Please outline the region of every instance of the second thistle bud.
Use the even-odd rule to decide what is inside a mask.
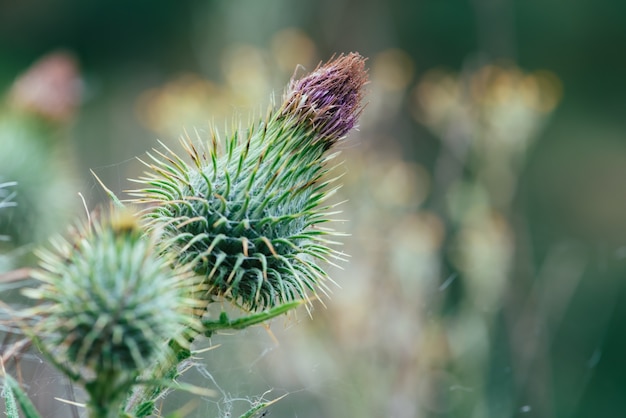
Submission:
[[[166,342],[172,338],[185,345],[185,337],[181,330],[197,328],[192,310],[195,303],[192,297],[193,284],[188,273],[180,269],[172,270],[170,258],[156,255],[154,238],[146,237],[133,216],[126,213],[115,213],[75,232],[72,239],[56,241],[54,250],[40,252],[41,264],[33,276],[42,282],[41,287],[27,291],[27,295],[42,302],[36,309],[39,318],[33,326],[33,332],[52,356],[80,374],[88,385],[88,389],[97,390],[100,403],[109,399],[102,394],[122,381],[130,379],[153,361],[168,355]]]
[[[330,192],[331,180],[323,180],[329,158],[323,154],[354,127],[361,110],[362,89],[367,79],[363,58],[357,54],[349,54],[326,63],[307,76],[291,82],[285,94],[284,101],[277,109],[272,109],[267,117],[244,132],[236,132],[222,145],[214,132],[209,145],[196,145],[184,140],[192,165],[169,150],[154,157],[148,175],[137,181],[144,186],[133,192],[140,202],[150,204],[145,213],[149,229],[162,231],[165,252],[176,254],[178,263],[192,265],[195,272],[203,277],[208,288],[207,299],[225,298],[252,310],[262,309],[300,298],[308,298],[307,292],[325,291],[328,275],[315,263],[340,257],[327,237],[335,233],[321,225],[327,222],[331,207],[324,203]]]

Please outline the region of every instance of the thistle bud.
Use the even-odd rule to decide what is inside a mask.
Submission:
[[[145,213],[148,228],[162,231],[165,252],[176,254],[178,264],[191,264],[195,272],[202,277],[209,290],[206,294],[207,302],[223,297],[251,310],[259,310],[297,299],[308,299],[308,292],[326,291],[329,277],[315,262],[342,258],[326,237],[336,233],[320,224],[328,223],[331,207],[324,203],[330,192],[329,188],[333,180],[323,180],[329,158],[323,154],[354,127],[361,109],[362,89],[367,77],[363,58],[355,53],[329,61],[301,80],[292,80],[284,96],[284,103],[246,131],[232,134],[221,148],[217,134],[213,133],[208,144],[195,144],[182,140],[192,163],[188,163],[168,149],[153,156],[146,176],[137,180],[143,187],[130,193],[140,202],[149,204]]]
[[[170,258],[157,256],[154,237],[146,237],[133,216],[127,213],[115,212],[113,214],[75,231],[72,238],[55,242],[54,249],[40,252],[40,267],[33,276],[44,284],[38,288],[25,291],[26,295],[42,302],[36,310],[40,318],[33,326],[33,334],[41,338],[44,347],[61,363],[66,364],[86,381],[88,391],[101,402],[107,401],[106,390],[130,379],[153,361],[168,355],[166,342],[171,339],[186,344],[181,330],[199,327],[191,311],[195,303],[191,295],[192,283],[189,274],[180,268],[172,270]]]

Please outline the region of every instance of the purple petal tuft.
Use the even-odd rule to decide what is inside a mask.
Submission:
[[[293,79],[285,93],[282,114],[286,117],[294,117],[299,124],[304,124],[314,129],[325,143],[326,149],[345,136],[356,124],[362,108],[361,103],[363,86],[367,83],[367,73],[365,69],[365,59],[357,53],[351,53],[347,55],[342,55],[320,66],[312,73],[300,79]]]

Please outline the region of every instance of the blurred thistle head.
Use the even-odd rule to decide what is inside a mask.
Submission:
[[[159,255],[154,251],[156,236],[146,236],[133,215],[125,211],[114,211],[86,225],[73,230],[69,239],[59,239],[53,243],[53,248],[39,252],[40,266],[33,276],[43,283],[40,287],[25,291],[26,295],[39,301],[32,331],[41,341],[46,349],[59,361],[68,365],[87,380],[118,377],[123,379],[147,366],[151,360],[169,355],[166,342],[172,338],[185,347],[186,339],[181,330],[200,327],[192,311],[197,304],[192,295],[194,285],[191,274],[182,267],[172,269],[170,257]]]
[[[12,105],[26,112],[35,114],[50,121],[57,122],[67,122],[72,118],[79,104],[81,91],[81,85],[77,60],[73,55],[65,51],[55,51],[44,56],[37,61],[24,73],[17,78],[11,89],[9,98]]]
[[[336,243],[328,238],[338,234],[324,225],[336,211],[325,201],[338,186],[330,188],[335,179],[327,179],[328,163],[337,154],[325,155],[326,151],[353,128],[361,111],[362,90],[367,78],[363,58],[357,54],[349,54],[330,61],[299,80],[292,80],[279,107],[271,109],[266,118],[254,124],[245,131],[236,131],[222,143],[214,130],[209,141],[194,144],[188,139],[182,141],[192,163],[188,163],[165,146],[146,164],[149,169],[145,176],[136,181],[143,186],[131,192],[138,202],[148,204],[145,213],[148,229],[162,231],[163,252],[176,254],[178,264],[190,264],[208,288],[205,300],[227,299],[248,310],[259,310],[297,299],[310,299],[310,293],[327,292],[329,277],[316,263],[342,260],[342,254],[333,248]]]

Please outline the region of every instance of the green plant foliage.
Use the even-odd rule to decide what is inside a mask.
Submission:
[[[367,80],[363,58],[355,53],[333,59],[302,79],[291,81],[282,104],[245,131],[237,130],[222,143],[214,131],[208,144],[193,144],[190,140],[182,141],[191,162],[186,162],[164,145],[165,152],[155,151],[147,175],[137,181],[143,186],[132,192],[136,202],[148,205],[137,217],[103,184],[114,205],[108,214],[98,214],[86,224],[71,230],[68,238],[55,239],[51,249],[38,251],[39,266],[31,275],[41,286],[24,290],[25,295],[37,301],[36,307],[19,311],[21,329],[41,351],[42,355],[73,381],[82,385],[89,396],[87,407],[91,418],[135,417],[153,415],[158,402],[169,390],[176,389],[202,396],[213,396],[216,392],[177,381],[192,360],[191,344],[201,332],[207,337],[220,330],[239,330],[266,322],[328,291],[329,276],[316,263],[344,259],[329,237],[338,234],[326,226],[335,210],[326,200],[339,187],[327,176],[329,163],[336,155],[326,153],[354,127],[361,110],[361,89]],[[231,320],[224,310],[217,320],[208,319],[207,305],[219,299],[230,301],[247,314]],[[16,417],[18,403],[26,414],[27,405],[19,397],[24,393],[10,390],[5,412]],[[243,417],[259,413],[278,400],[256,403]],[[0,203],[7,205],[9,194],[0,194]]]

